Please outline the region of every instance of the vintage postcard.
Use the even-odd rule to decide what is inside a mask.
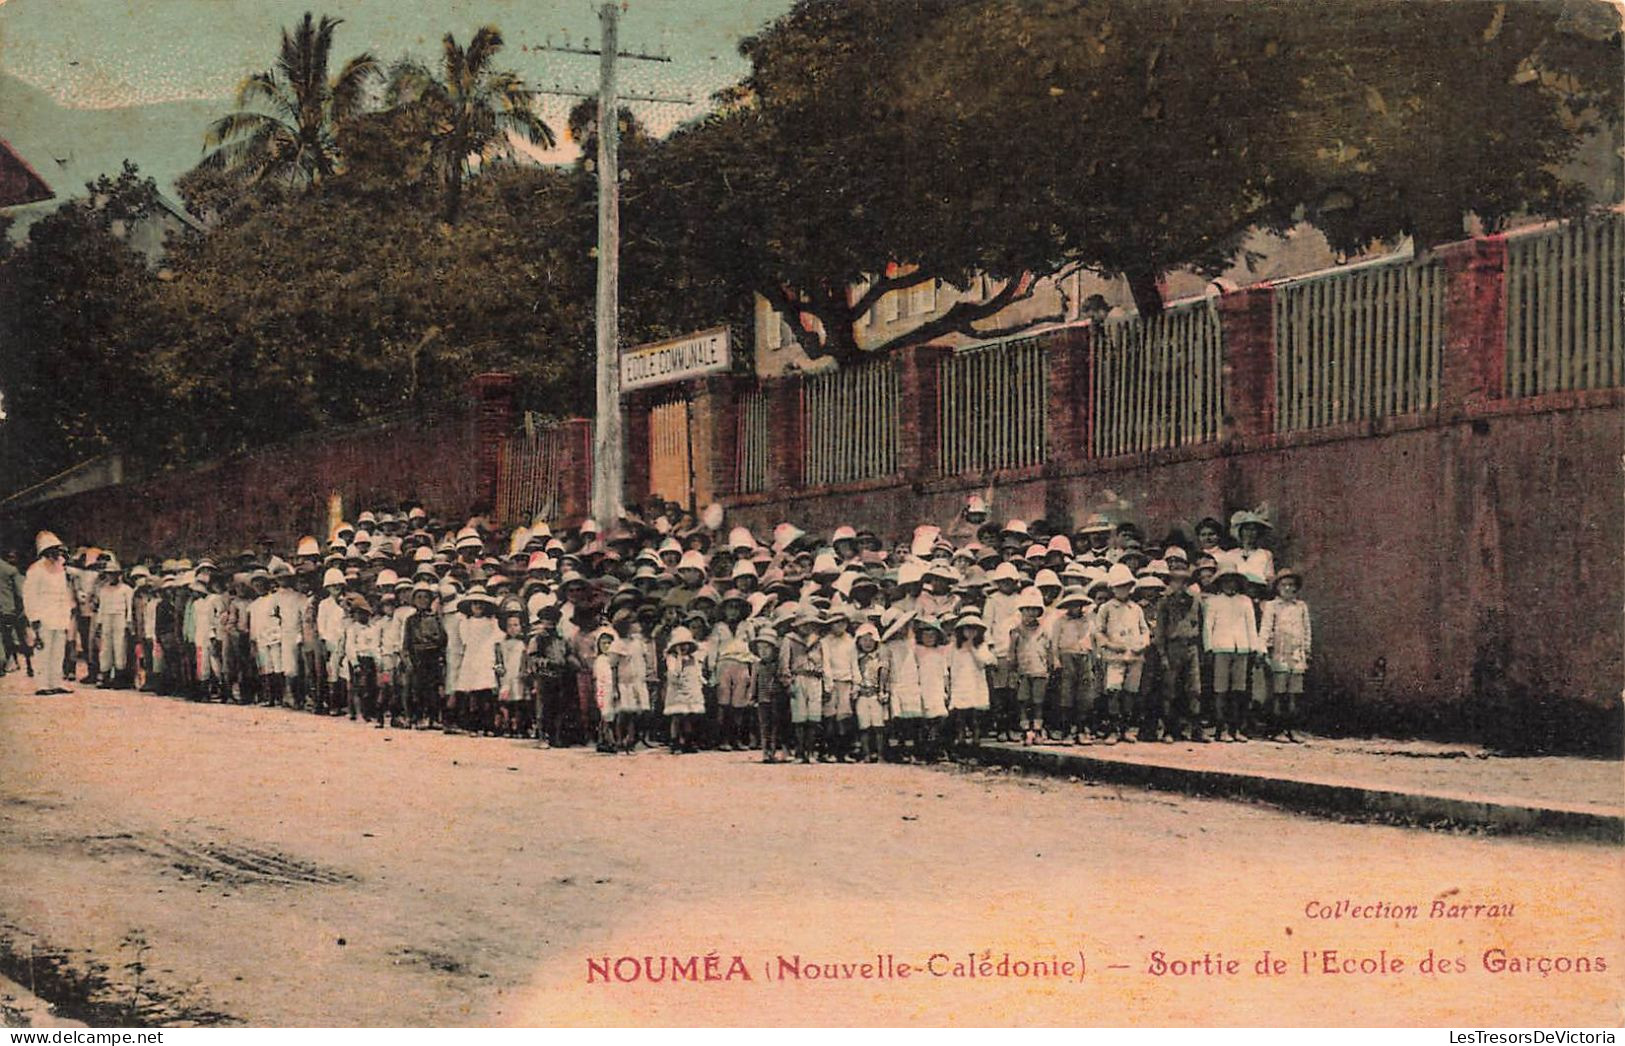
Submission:
[[[1541,1030],[1523,1042],[1611,1042],[1625,1012],[1625,638],[1625,9],[1603,0],[457,0],[2,0],[0,56],[0,1017],[13,1041],[73,1041],[83,1027],[218,1036],[243,1028],[1345,1028]]]

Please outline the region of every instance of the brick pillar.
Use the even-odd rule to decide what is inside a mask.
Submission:
[[[900,398],[899,439],[899,467],[906,480],[916,484],[937,476],[940,470],[939,442],[941,422],[939,396],[941,363],[953,350],[941,345],[913,345],[897,351],[894,364],[899,370]]]
[[[499,462],[503,443],[513,434],[516,425],[514,394],[515,376],[509,373],[489,372],[474,376],[467,385],[477,465],[476,501],[488,509],[494,506],[496,499]]]
[[[1045,461],[1050,466],[1064,466],[1089,456],[1088,444],[1092,406],[1089,386],[1094,332],[1093,326],[1076,326],[1064,329],[1051,337],[1045,345],[1045,364],[1047,371],[1047,435]]]
[[[690,421],[693,447],[696,495],[701,507],[737,490],[738,421],[739,381],[731,375],[719,374],[696,380],[692,386]]]
[[[1274,342],[1273,288],[1265,283],[1220,295],[1218,306],[1223,342],[1223,389],[1225,397],[1224,435],[1226,439],[1256,437],[1274,432],[1276,402]]]
[[[801,380],[794,377],[776,377],[764,380],[759,384],[768,402],[770,439],[767,490],[775,491],[801,488],[803,480],[803,408]]]
[[[1507,248],[1505,236],[1493,236],[1444,245],[1435,251],[1445,268],[1444,338],[1441,346],[1440,407],[1445,416],[1457,415],[1466,408],[1503,397],[1507,314],[1505,275]]]
[[[629,393],[622,397],[624,450],[623,455],[623,504],[629,507],[636,506],[640,509],[647,501],[650,491],[650,415],[652,400],[644,393]],[[614,521],[599,520],[600,527],[610,527]]]
[[[560,435],[563,445],[560,464],[562,493],[560,505],[560,526],[575,526],[590,514],[593,453],[593,421],[586,418],[572,418],[560,423]]]

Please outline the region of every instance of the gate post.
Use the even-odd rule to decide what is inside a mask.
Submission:
[[[559,509],[561,525],[574,526],[585,520],[590,511],[592,470],[593,422],[586,418],[572,418],[561,422],[559,427],[562,450],[559,463],[561,492]]]
[[[1443,263],[1447,279],[1444,301],[1444,335],[1441,348],[1439,403],[1445,418],[1459,418],[1467,409],[1504,396],[1507,313],[1507,289],[1505,279],[1508,248],[1505,236],[1496,235],[1444,245],[1434,251]]]
[[[916,485],[936,476],[940,471],[939,443],[941,428],[939,395],[942,361],[952,354],[952,348],[940,345],[915,345],[902,348],[895,354],[900,390],[899,467],[907,482]]]
[[[475,446],[478,480],[475,509],[495,506],[498,474],[502,444],[514,428],[514,395],[515,377],[512,373],[488,372],[474,376],[467,385],[471,409],[472,436]]]
[[[738,423],[740,381],[731,375],[721,374],[695,380],[689,418],[694,456],[693,464],[696,499],[700,508],[737,488]]]
[[[769,451],[767,489],[774,492],[797,489],[803,485],[803,406],[801,381],[794,377],[782,376],[762,380],[760,386],[768,404],[769,430],[771,437]]]
[[[1268,284],[1260,284],[1220,295],[1217,304],[1222,331],[1225,441],[1270,435],[1274,432],[1276,408],[1274,324],[1274,287]]]
[[[645,392],[632,392],[623,397],[624,424],[623,429],[625,448],[623,455],[624,477],[623,504],[641,506],[647,502],[650,492],[650,412],[653,405]],[[599,526],[611,527],[615,521],[598,520]]]

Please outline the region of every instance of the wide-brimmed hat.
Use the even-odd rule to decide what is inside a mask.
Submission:
[[[1272,529],[1271,523],[1260,513],[1250,510],[1240,510],[1232,514],[1230,530],[1233,536],[1239,536],[1242,525],[1253,524],[1267,530]]]
[[[1114,589],[1122,585],[1133,585],[1135,580],[1133,571],[1126,565],[1122,563],[1117,563],[1112,566],[1106,575],[1105,582],[1107,586]]]
[[[960,615],[953,625],[956,630],[970,627],[979,628],[985,632],[987,627],[980,614],[972,609]]]
[[[917,610],[899,610],[895,608],[889,608],[882,614],[882,641],[889,641],[905,631],[917,615]]]
[[[1055,606],[1063,607],[1070,606],[1089,606],[1090,602],[1089,595],[1082,585],[1070,585],[1061,594],[1061,598],[1055,600]]]

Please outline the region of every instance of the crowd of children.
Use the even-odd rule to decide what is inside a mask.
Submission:
[[[819,536],[782,522],[769,535],[725,524],[717,505],[695,519],[666,504],[602,530],[593,520],[556,533],[542,520],[503,535],[481,517],[446,528],[415,504],[337,524],[326,544],[305,536],[285,559],[265,543],[232,556],[150,559],[126,569],[110,552],[82,548],[71,556],[55,535],[42,531],[19,597],[24,630],[6,630],[7,661],[41,651],[52,663],[41,693],[66,692],[53,676],[85,662],[88,682],[243,704],[281,705],[388,725],[536,739],[550,745],[595,744],[603,752],[757,748],[765,760],[935,760],[987,736],[1032,743],[1293,740],[1313,640],[1299,572],[1272,562],[1269,520],[1252,510],[1200,521],[1189,536],[1176,529],[1149,546],[1139,525],[1094,514],[1069,534],[1042,521],[991,523],[984,499],[975,496],[947,527],[923,526],[892,548],[876,532],[843,526]],[[32,608],[62,602],[55,629]]]

